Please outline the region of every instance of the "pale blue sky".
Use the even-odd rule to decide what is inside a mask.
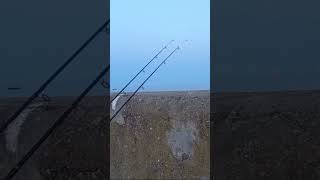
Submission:
[[[176,40],[172,45],[147,69],[145,74],[141,75],[133,84],[128,87],[127,91],[134,91],[139,85],[153,70],[176,46],[181,44],[186,39],[191,41],[183,45],[181,50],[172,56],[166,65],[161,67],[151,79],[145,84],[145,91],[176,90],[200,90],[209,89],[210,85],[210,0],[163,0],[159,1],[143,0],[111,0],[111,32],[110,43],[111,47],[110,52],[111,62],[111,89],[115,88],[120,89],[171,39]]]

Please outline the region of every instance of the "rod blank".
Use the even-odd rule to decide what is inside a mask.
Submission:
[[[76,57],[96,38],[98,34],[99,34],[109,25],[110,21],[110,19],[109,19],[93,34],[88,38],[80,48],[75,51],[72,56],[53,73],[40,87],[33,95],[29,97],[27,101],[7,120],[1,127],[0,130],[0,134],[22,113],[24,109],[26,109],[28,105],[30,105],[33,100],[38,97],[43,90],[63,71],[71,62],[73,62]]]
[[[131,99],[137,92],[150,78],[164,63],[165,65],[165,63],[176,51],[180,49],[179,45],[178,47],[173,50],[158,66],[145,80],[135,91],[128,99],[116,112],[110,119],[111,122],[121,110]]]
[[[110,103],[114,101],[132,82],[141,72],[145,72],[145,68],[153,61],[166,49],[167,49],[167,47],[175,40],[172,40],[158,52],[144,67],[129,81],[116,95],[110,102]]]

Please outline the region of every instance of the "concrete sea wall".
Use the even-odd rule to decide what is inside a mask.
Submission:
[[[135,96],[132,100],[111,123],[111,139],[110,144],[111,148],[110,157],[111,178],[116,179],[209,179],[210,155],[209,135],[210,130],[209,125],[209,92],[195,91],[193,92],[170,92],[148,93],[141,93]],[[117,102],[116,108],[111,110],[111,116],[119,108],[129,95],[123,95]]]
[[[214,150],[212,155],[214,159],[213,165],[215,178],[221,180],[231,180],[235,179],[246,180],[268,180],[279,179],[302,180],[306,179],[311,180],[316,180],[320,179],[320,140],[319,136],[320,122],[320,91],[281,91],[279,92],[270,92],[226,93],[222,93],[211,97],[214,101],[216,111],[213,114],[213,132]]]
[[[109,119],[106,114],[105,97],[87,97],[81,104],[67,119],[62,126],[57,129],[19,172],[15,179],[20,180],[25,179],[42,180],[53,179],[57,180],[74,179],[106,179],[109,174],[108,164],[110,167],[110,179],[209,179],[209,96],[208,92],[195,91],[193,92],[167,92],[141,93],[137,94],[110,124],[110,132],[108,132],[108,123]],[[4,176],[8,171],[26,152],[66,109],[75,98],[71,97],[52,97],[52,101],[48,105],[41,101],[36,101],[29,108],[25,110],[0,138],[0,177]],[[0,103],[0,125],[26,100],[19,98],[1,98]],[[110,109],[112,115],[129,96],[123,94]],[[108,160],[109,156],[107,152],[108,146],[108,138],[110,138],[110,163]]]
[[[15,178],[15,180],[23,180],[27,179],[38,180],[49,180],[53,179],[57,180],[74,179],[84,180],[87,179],[105,179],[108,175],[107,139],[107,121],[106,112],[104,108],[104,97],[87,97],[81,104],[66,120],[61,127],[57,128],[54,132],[25,165],[24,165]],[[46,106],[42,101],[37,101],[22,113],[8,129],[5,133],[0,135],[0,177],[4,176],[44,133],[57,119],[67,108],[75,98],[71,97],[53,97],[51,102]],[[2,123],[26,100],[19,98],[12,98],[8,99],[0,99],[0,123]]]

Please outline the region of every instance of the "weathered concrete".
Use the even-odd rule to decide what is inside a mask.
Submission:
[[[290,92],[240,93],[223,93],[211,96],[215,110],[212,114],[213,118],[214,158],[214,176],[218,179],[231,180],[235,179],[256,180],[286,179],[297,180],[303,179],[316,180],[320,178],[320,140],[319,136],[320,120],[320,91],[294,91]],[[209,178],[209,94],[205,92],[168,92],[166,93],[141,93],[136,96],[111,124],[110,151],[110,158],[111,178],[116,179],[193,179]],[[21,179],[106,179],[107,175],[107,131],[107,119],[104,120],[105,114],[104,97],[89,97],[68,119],[62,128],[56,131],[19,174]],[[47,111],[42,105],[28,110],[20,119],[15,127],[0,137],[0,174],[2,175],[32,144],[66,108],[73,98],[64,98],[54,98]],[[24,101],[20,99],[0,99],[0,124]],[[115,111],[129,97],[123,94],[114,105]]]
[[[319,134],[320,124],[320,91],[284,91],[282,92],[240,93],[223,93],[212,96],[216,110],[213,114],[214,123],[213,128],[214,154],[212,154],[214,160],[213,165],[215,178],[221,180],[272,180],[276,179],[299,180],[316,180],[320,179],[320,138]]]
[[[107,150],[107,120],[104,108],[104,97],[89,97],[83,101],[79,107],[74,111],[60,128],[58,128],[34,155],[30,161],[24,166],[18,174],[15,179],[20,180],[30,179],[35,180],[58,179],[58,180],[71,179],[106,179],[108,172],[107,165],[108,161]],[[14,124],[9,127],[5,134],[0,135],[0,177],[7,173],[8,171],[26,152],[65,110],[74,99],[69,97],[54,97],[48,107],[48,109],[40,102],[36,102],[22,113],[17,119]],[[1,123],[9,117],[25,100],[19,98],[13,99],[0,99],[0,115]]]
[[[137,94],[111,123],[111,139],[110,143],[111,147],[110,158],[111,178],[116,179],[209,179],[209,173],[210,162],[209,129],[209,92],[203,91],[194,91],[192,92],[164,92],[142,93]],[[111,114],[116,111],[129,96],[129,94],[118,99],[115,110],[111,109]]]
[[[209,175],[209,92],[158,92],[156,93],[139,93],[121,112],[111,124],[110,139],[110,170],[112,179],[195,179],[207,179]],[[88,97],[70,116],[62,126],[56,130],[18,174],[17,180],[28,179],[39,180],[56,179],[60,180],[71,179],[98,179],[104,180],[108,178],[108,173],[107,134],[108,118],[106,118],[105,97]],[[74,99],[70,97],[53,97],[47,108],[41,101],[34,102],[32,106],[26,110],[0,139],[0,176],[4,175],[15,163],[62,113]],[[8,99],[0,99],[0,123],[7,119],[25,100],[20,98],[12,98]],[[114,112],[129,96],[123,94],[110,110]]]

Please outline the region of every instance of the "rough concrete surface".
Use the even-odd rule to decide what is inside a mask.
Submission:
[[[209,129],[209,91],[193,91],[191,92],[164,92],[138,93],[111,123],[110,156],[111,179],[209,179],[210,160]],[[111,115],[126,101],[130,94],[127,94],[118,99],[114,109],[111,109]]]
[[[320,91],[285,91],[283,92],[239,93],[222,93],[211,96],[215,110],[212,114],[213,120],[213,137],[214,147],[213,160],[214,175],[216,179],[224,180],[320,180],[320,138],[319,134],[320,124]]]
[[[31,179],[34,180],[60,180],[73,179],[77,180],[98,179],[106,179],[108,176],[107,162],[108,164],[107,147],[107,129],[106,112],[104,109],[104,97],[87,97],[81,104],[66,120],[62,126],[58,128],[23,167],[14,179],[19,180]],[[0,136],[0,177],[3,177],[14,165],[31,147],[44,133],[52,124],[67,108],[75,98],[69,97],[54,97],[47,107],[40,101],[35,102],[19,116],[13,124],[9,126],[6,132]],[[0,101],[0,123],[2,123],[26,100],[19,98],[2,99]]]
[[[108,164],[110,168],[110,179],[209,179],[209,92],[195,91],[197,92],[170,92],[138,93],[132,100],[110,124],[110,163],[108,159],[108,119],[106,114],[105,97],[87,97],[81,104],[67,119],[62,126],[57,129],[19,172],[15,179],[20,180],[30,179],[35,180],[104,180],[109,178]],[[36,101],[17,118],[14,124],[10,126],[6,132],[0,136],[0,177],[4,176],[25,153],[66,109],[75,98],[71,97],[51,97],[52,101],[47,105],[40,100]],[[0,103],[0,125],[26,100],[19,98],[1,98]],[[129,96],[123,94],[115,103],[111,104],[110,110],[112,114]]]
[[[138,93],[111,123],[110,140],[110,163],[107,159],[107,120],[104,120],[105,114],[105,99],[101,97],[89,97],[48,140],[22,170],[17,177],[21,179],[106,179],[109,165],[112,179],[209,179],[209,161],[210,157],[209,148],[209,92],[194,92]],[[320,180],[320,130],[320,91],[285,91],[287,92],[235,93],[220,93],[211,95],[214,112],[211,113],[212,120],[214,149],[212,154],[214,161],[212,162],[215,178],[221,180]],[[54,98],[47,110],[43,105],[29,109],[9,132],[0,136],[0,175],[4,174],[25,151],[66,108],[73,98]],[[23,101],[19,99],[0,99],[0,123],[12,114]],[[111,115],[128,98],[128,94],[120,97],[114,107],[110,107]]]

